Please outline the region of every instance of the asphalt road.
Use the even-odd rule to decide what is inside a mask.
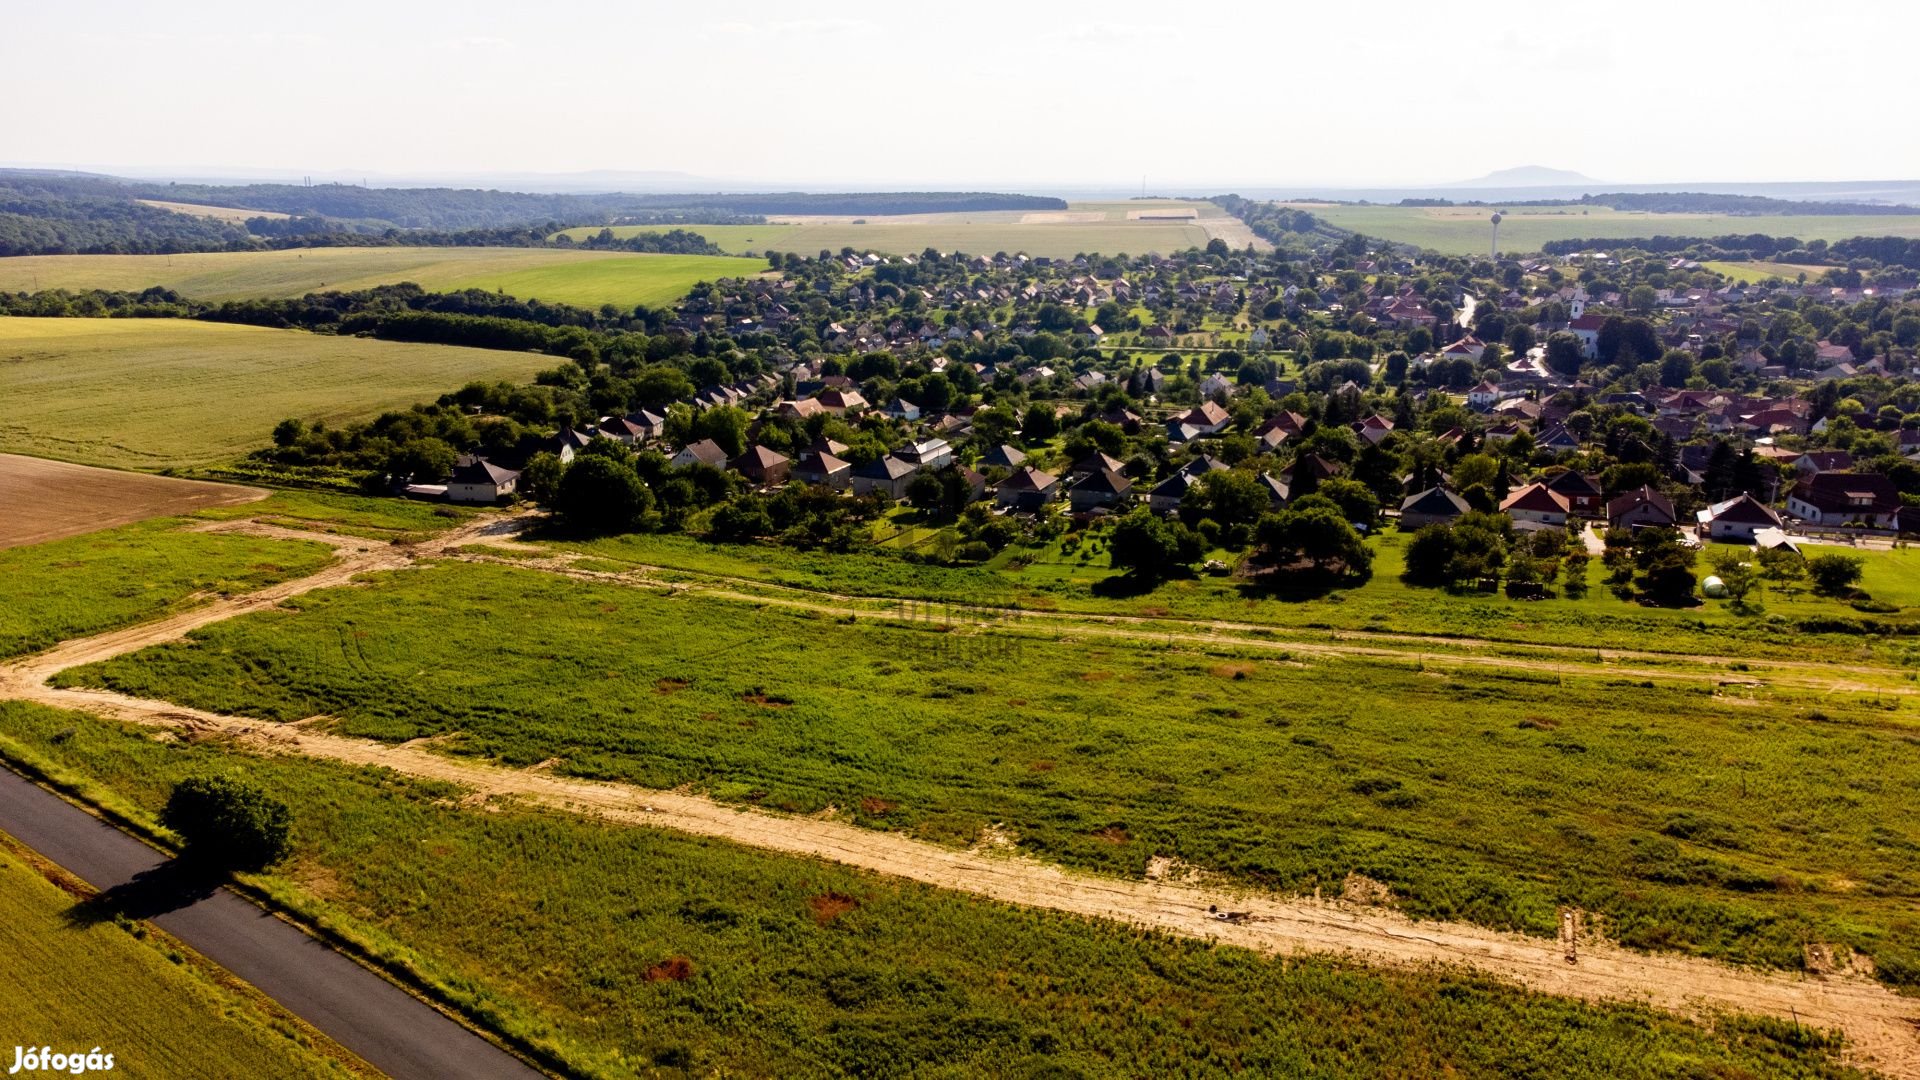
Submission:
[[[6,769],[0,767],[0,828],[104,893],[89,904],[149,919],[196,951],[267,994],[320,1031],[397,1080],[491,1080],[536,1080],[543,1075],[320,941],[227,890],[180,881],[164,855]]]

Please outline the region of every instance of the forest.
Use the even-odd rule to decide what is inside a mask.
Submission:
[[[140,182],[95,175],[0,169],[0,256],[39,254],[153,254],[317,246],[546,246],[561,229],[582,225],[760,224],[764,214],[888,215],[944,212],[1065,209],[1059,199],[992,193],[934,192],[819,194],[543,194],[443,188],[373,188],[339,184],[303,185],[259,184],[229,186]],[[718,250],[701,238],[677,231],[663,236],[616,237],[604,232],[583,246],[627,251],[708,254]],[[261,211],[263,215],[238,224],[144,205],[142,199]]]

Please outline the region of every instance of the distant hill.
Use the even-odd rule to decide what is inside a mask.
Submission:
[[[1577,172],[1530,165],[1495,171],[1479,178],[1437,185],[1446,188],[1487,188],[1492,189],[1592,185],[1598,182]]]

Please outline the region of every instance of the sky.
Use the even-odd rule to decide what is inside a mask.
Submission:
[[[981,0],[947,3],[582,0],[284,4],[219,0],[64,0],[55,4],[5,0],[0,48],[0,164],[204,175],[434,177],[594,171],[677,171],[724,182],[917,187],[1233,189],[1302,183],[1380,186],[1457,181],[1524,164],[1555,167],[1618,183],[1920,178],[1920,142],[1904,126],[1919,80],[1909,51],[1920,30],[1920,4],[1899,0],[1831,5],[1624,0],[1582,5],[1531,2],[1107,3]]]

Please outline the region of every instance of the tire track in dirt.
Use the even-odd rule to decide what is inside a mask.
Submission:
[[[1687,1014],[1727,1010],[1772,1016],[1846,1033],[1849,1059],[1897,1077],[1920,1080],[1920,999],[1905,998],[1859,974],[1811,975],[1758,971],[1681,955],[1636,953],[1602,942],[1582,943],[1572,963],[1565,943],[1461,924],[1413,921],[1384,910],[1190,884],[1092,877],[1020,856],[951,849],[838,821],[729,807],[700,796],[557,776],[546,770],[515,770],[447,756],[422,743],[384,744],[316,730],[317,725],[281,725],[98,690],[52,688],[46,682],[60,671],[182,637],[194,629],[266,607],[315,589],[348,584],[360,573],[404,568],[420,558],[447,555],[464,544],[511,532],[512,523],[484,518],[418,545],[394,545],[237,522],[224,528],[330,542],[343,557],[315,574],[142,625],[64,643],[52,650],[0,667],[0,696],[226,741],[243,750],[389,768],[404,775],[459,784],[481,797],[708,836],[787,855],[818,858],[1003,902],[1137,925],[1275,954],[1334,953],[1374,963],[1466,966],[1534,990],[1588,1000],[1626,1000]],[[596,572],[534,565],[531,569],[585,576]],[[723,594],[750,603],[768,603],[766,596]],[[1166,633],[1134,631],[1133,636],[1165,640]],[[1192,640],[1220,642],[1214,635],[1187,634]]]
[[[1269,954],[1334,953],[1373,963],[1462,965],[1539,991],[1594,1001],[1624,1000],[1691,1015],[1720,1010],[1762,1014],[1847,1033],[1849,1058],[1901,1078],[1920,1078],[1920,1004],[1859,975],[1814,976],[1761,972],[1684,956],[1639,954],[1600,942],[1581,944],[1577,962],[1569,964],[1565,943],[1452,923],[1417,922],[1378,909],[1167,882],[1094,877],[1022,857],[957,850],[837,821],[728,807],[703,797],[557,776],[545,770],[515,770],[452,758],[415,743],[392,745],[128,697],[114,692],[25,687],[9,671],[4,693],[124,721],[225,739],[251,753],[298,755],[352,765],[385,767],[407,776],[456,783],[482,797],[716,838],[791,856],[813,857],[1003,902],[1104,919],[1240,946]]]
[[[1328,631],[1323,641],[1289,637],[1290,628],[1224,621],[1033,610],[821,592],[641,564],[634,571],[615,573],[572,566],[569,559],[506,559],[470,551],[450,553],[454,558],[561,575],[592,582],[683,592],[759,606],[778,606],[836,617],[852,616],[911,623],[916,620],[873,605],[936,608],[942,613],[974,616],[975,622],[955,625],[981,632],[1038,632],[1069,640],[1076,635],[1153,642],[1211,645],[1322,656],[1601,677],[1668,680],[1744,687],[1763,681],[1775,685],[1830,692],[1920,696],[1920,688],[1909,684],[1874,684],[1830,674],[1834,671],[1888,678],[1894,669],[1800,661],[1702,656],[1432,637],[1362,631]],[[1725,667],[1727,672],[1622,666],[1628,660],[1678,662]],[[759,594],[656,576],[668,574],[767,590]],[[1359,644],[1367,641],[1458,647],[1452,651]],[[1500,649],[1545,653],[1552,659],[1533,659],[1502,654]]]

